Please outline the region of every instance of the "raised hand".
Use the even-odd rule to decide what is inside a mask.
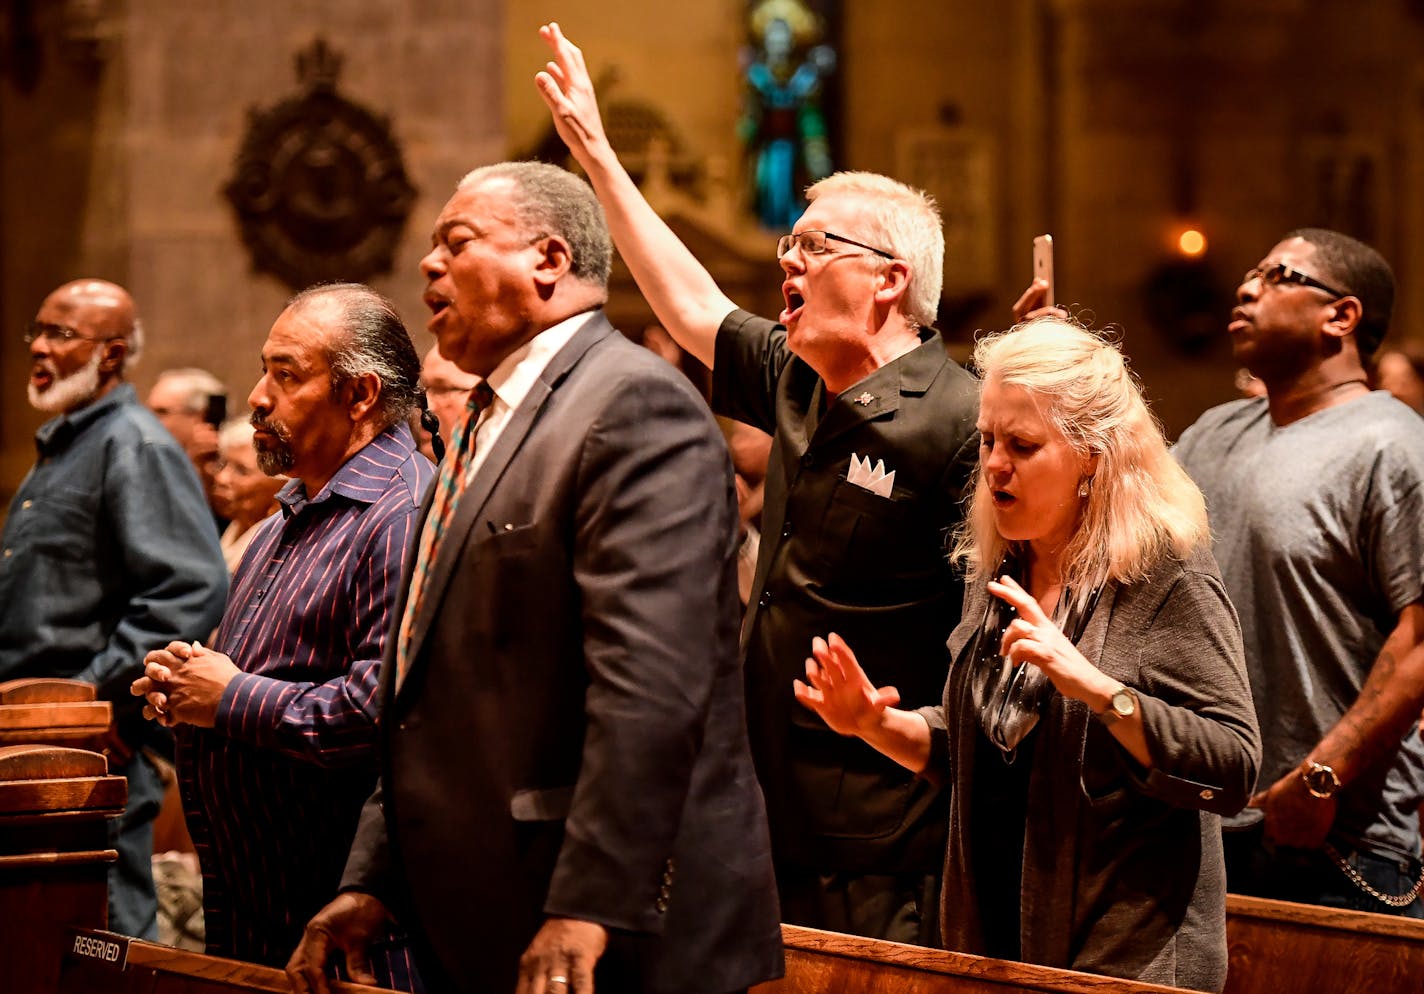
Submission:
[[[815,638],[812,643],[812,657],[806,660],[807,682],[793,681],[793,691],[796,699],[819,715],[831,729],[843,735],[864,737],[880,725],[884,709],[899,704],[900,696],[894,687],[875,688],[867,677],[849,646],[834,632],[827,639]]]
[[[577,161],[587,169],[591,155],[608,147],[592,82],[587,70],[581,50],[564,37],[557,23],[551,23],[540,27],[540,35],[553,51],[554,57],[535,78],[539,92],[550,110],[557,131]]]
[[[1098,711],[1119,685],[1086,659],[1045,612],[1039,603],[1012,578],[1005,576],[987,584],[988,591],[1014,608],[1017,616],[1004,633],[1000,653],[1014,665],[1029,663],[1041,669],[1064,697],[1086,701]]]
[[[1068,311],[1047,302],[1048,284],[1046,280],[1035,278],[1012,307],[1013,318],[1015,323],[1040,317],[1050,316],[1065,319],[1069,318]]]

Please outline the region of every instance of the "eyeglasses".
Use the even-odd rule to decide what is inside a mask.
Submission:
[[[114,340],[117,336],[88,336],[71,327],[51,323],[34,321],[30,323],[22,336],[23,344],[30,345],[43,338],[53,343],[68,343],[78,340],[95,342]]]
[[[1282,262],[1264,266],[1257,266],[1248,271],[1242,279],[1242,285],[1258,278],[1264,286],[1279,286],[1283,284],[1294,284],[1318,289],[1328,293],[1337,298],[1349,296],[1347,292],[1339,290],[1315,278],[1296,270]]]
[[[827,241],[832,240],[858,247],[887,259],[894,260],[895,255],[854,240],[825,231],[815,230],[809,230],[798,233],[780,236],[777,246],[777,259],[782,259],[795,247],[799,245],[803,253],[812,255],[825,253],[827,249]]]

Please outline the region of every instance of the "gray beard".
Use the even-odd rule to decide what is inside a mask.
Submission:
[[[266,449],[256,446],[256,458],[259,469],[268,476],[286,476],[294,464],[294,453],[289,445],[284,442],[271,449]]]
[[[250,420],[254,427],[260,427],[276,435],[277,442],[262,444],[254,438],[253,445],[259,470],[269,476],[287,476],[295,463],[295,454],[291,444],[290,434],[285,426],[275,422],[261,419],[254,414]]]
[[[58,378],[43,391],[38,390],[33,383],[28,384],[27,394],[30,405],[39,411],[55,414],[68,412],[91,403],[99,389],[99,367],[103,354],[96,348],[91,358],[85,366],[66,377]]]

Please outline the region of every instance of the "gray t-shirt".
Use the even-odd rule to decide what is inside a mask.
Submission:
[[[1263,790],[1296,766],[1354,702],[1402,608],[1424,596],[1424,420],[1383,391],[1321,411],[1281,428],[1273,425],[1265,399],[1232,402],[1207,411],[1179,440],[1173,453],[1205,493],[1214,539],[1214,552],[1241,623],[1250,680],[1265,750],[1257,789]],[[1334,834],[1357,846],[1414,857],[1420,852],[1419,806],[1424,797],[1424,742],[1412,725],[1396,758],[1365,774],[1341,792]],[[1226,824],[1239,827],[1259,821],[1260,810],[1249,809]]]

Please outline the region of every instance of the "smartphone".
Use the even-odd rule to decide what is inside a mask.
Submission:
[[[220,427],[227,417],[227,399],[225,395],[219,394],[208,395],[206,403],[203,420],[214,427]]]
[[[1033,238],[1033,278],[1045,280],[1048,286],[1046,298],[1040,306],[1052,306],[1056,303],[1053,258],[1053,240],[1051,235],[1044,234]]]

